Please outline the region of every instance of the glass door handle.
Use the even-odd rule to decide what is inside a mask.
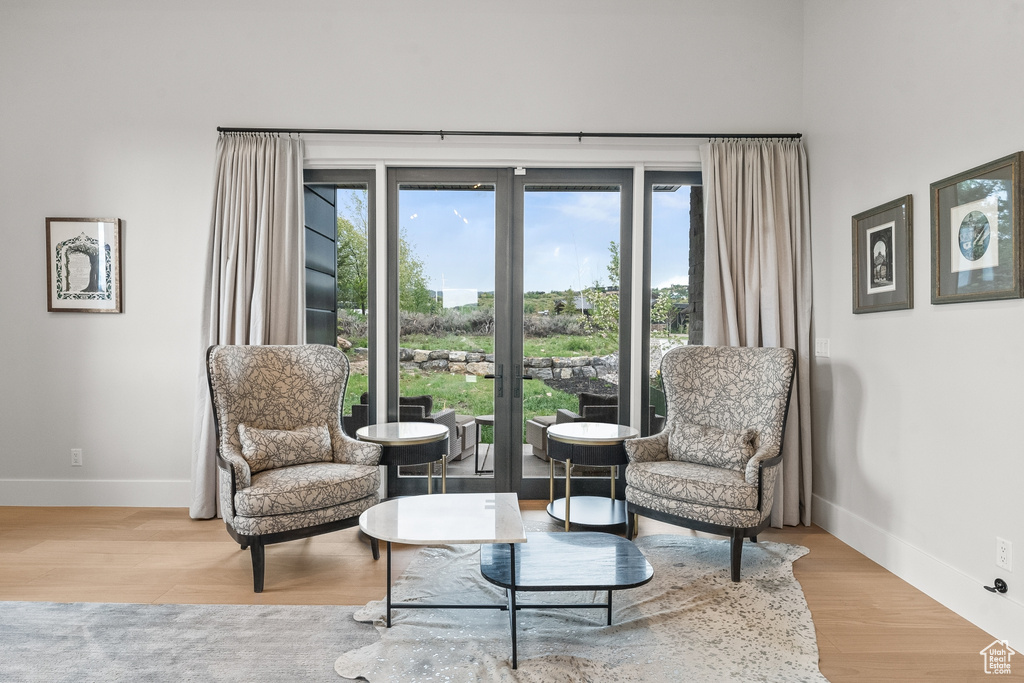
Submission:
[[[522,380],[530,380],[535,379],[530,375],[522,375],[522,366],[518,365],[514,366],[515,381],[513,386],[514,398],[519,399],[521,395]]]
[[[483,375],[485,379],[495,379],[496,381],[495,394],[497,398],[503,397],[503,365],[499,363],[496,367],[496,373]]]

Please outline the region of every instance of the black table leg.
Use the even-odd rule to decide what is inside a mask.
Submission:
[[[389,540],[386,544],[387,563],[386,574],[387,589],[386,602],[386,625],[388,629],[392,626],[391,617],[392,589],[391,584],[392,562],[392,545]]]
[[[607,601],[607,625],[610,626],[612,625],[612,590],[608,590]]]
[[[517,633],[516,616],[517,608],[516,603],[515,544],[510,544],[510,576],[509,605],[512,645],[512,668],[517,670]]]
[[[491,470],[483,469],[480,462],[480,448],[481,426],[480,422],[476,420],[476,442],[474,448],[474,474],[493,474],[493,467]],[[486,466],[486,454],[484,454],[483,466]]]

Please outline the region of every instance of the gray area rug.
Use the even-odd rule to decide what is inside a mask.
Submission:
[[[340,681],[331,665],[340,651],[360,647],[379,639],[375,628],[353,620],[354,607],[318,606],[180,605],[0,602],[0,679],[3,683],[54,682],[247,682]]]
[[[729,542],[672,535],[644,537],[636,542],[654,568],[655,578],[643,587],[615,592],[613,626],[605,626],[605,611],[596,609],[525,610],[519,613],[519,669],[511,669],[508,613],[494,610],[393,610],[391,629],[384,628],[384,603],[375,600],[354,614],[358,620],[374,623],[382,635],[379,641],[358,649],[343,648],[334,668],[345,679],[365,678],[372,683],[396,681],[561,681],[775,681],[782,683],[827,681],[820,673],[814,626],[800,586],[792,575],[792,562],[808,552],[804,547],[768,542],[744,545],[742,583],[730,581]],[[452,546],[422,549],[393,589],[393,600],[475,604],[502,602],[503,592],[480,577],[478,546]],[[521,593],[521,602],[600,602],[604,597],[593,593]]]

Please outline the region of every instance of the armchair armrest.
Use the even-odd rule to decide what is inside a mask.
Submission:
[[[624,440],[624,446],[629,462],[651,462],[668,460],[668,431],[664,431],[652,436]]]
[[[758,484],[762,477],[763,470],[779,465],[782,459],[781,453],[777,449],[767,448],[759,448],[747,463],[745,471],[745,481],[749,484]]]
[[[338,430],[339,439],[334,443],[333,458],[335,462],[362,465],[378,465],[382,456],[382,446],[375,443],[360,441],[349,436],[342,430]]]
[[[773,449],[763,448],[758,450],[748,463],[745,472],[745,479],[748,484],[756,484],[758,488],[758,509],[762,514],[762,519],[770,513],[773,505],[776,479],[781,468],[782,454],[777,450],[772,454]]]
[[[570,410],[564,409],[557,409],[555,424],[561,424],[575,422],[582,419],[580,415]]]
[[[226,470],[233,478],[233,490],[248,488],[251,484],[251,471],[248,463],[237,449],[233,445],[229,444],[222,448],[218,448],[218,464],[221,468]]]

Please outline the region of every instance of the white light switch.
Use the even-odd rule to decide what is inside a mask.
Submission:
[[[827,338],[817,338],[815,341],[815,356],[820,357],[830,357],[830,340]]]

